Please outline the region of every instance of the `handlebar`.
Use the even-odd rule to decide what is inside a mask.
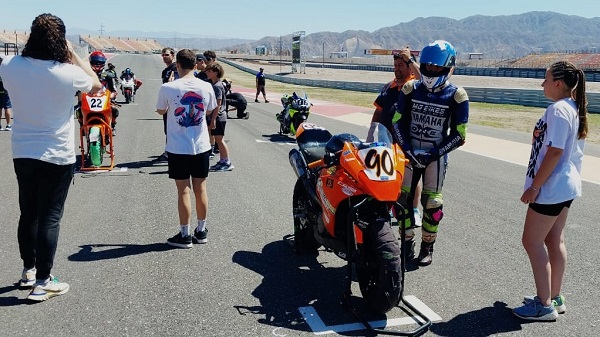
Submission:
[[[325,164],[324,159],[319,159],[319,160],[312,162],[308,164],[308,168],[311,169],[318,168],[316,167],[323,166]]]
[[[339,152],[331,153],[326,153],[324,157],[323,158],[308,164],[308,168],[311,169],[317,168],[321,166],[329,167],[335,165],[339,164],[339,156],[341,155],[342,151],[337,151]]]

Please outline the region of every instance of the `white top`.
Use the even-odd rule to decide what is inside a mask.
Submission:
[[[547,152],[548,145],[563,150],[562,156],[548,179],[541,187],[540,192],[535,202],[542,204],[555,204],[574,199],[581,196],[581,168],[583,155],[584,141],[578,139],[579,118],[575,102],[571,98],[558,100],[547,108],[544,114],[536,124],[533,135],[532,149],[526,176],[525,189],[529,188]]]
[[[208,152],[211,148],[208,127],[206,121],[206,112],[211,111],[217,107],[217,104],[214,91],[211,84],[194,77],[182,78],[163,84],[159,90],[156,108],[160,110],[167,109],[167,142],[165,148],[167,152],[178,154],[186,154],[193,155]]]
[[[4,85],[10,93],[14,114],[14,118],[12,138],[12,152],[13,158],[32,158],[59,165],[71,164],[75,162],[74,127],[74,98],[77,91],[88,92],[92,89],[93,81],[80,67],[71,64],[30,58],[21,56],[6,56],[0,66],[0,74],[4,81]]]

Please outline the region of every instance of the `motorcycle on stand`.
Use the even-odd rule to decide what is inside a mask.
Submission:
[[[318,253],[318,249],[322,246],[347,262],[347,276],[343,299],[344,304],[363,324],[367,329],[383,333],[407,336],[418,336],[428,331],[431,321],[403,298],[405,262],[400,244],[392,229],[391,222],[393,213],[405,217],[404,209],[397,201],[401,190],[406,160],[400,147],[394,143],[390,133],[383,124],[375,123],[374,142],[364,142],[354,135],[346,133],[333,135],[325,129],[310,123],[299,125],[296,135],[297,147],[289,152],[289,161],[297,177],[293,193],[293,211],[294,233],[292,242],[296,253]],[[364,302],[372,313],[384,314],[400,304],[404,304],[403,310],[413,316],[418,327],[411,332],[398,332],[372,327],[354,308],[350,302],[354,270]]]
[[[127,103],[134,102],[135,100],[135,86],[136,84],[133,78],[126,78],[121,81],[121,91],[123,95],[125,98],[125,102]]]
[[[292,136],[295,136],[299,126],[303,123],[306,122],[310,113],[310,109],[313,104],[309,102],[308,97],[306,93],[299,95],[295,92],[291,96],[286,94],[281,97],[281,102],[283,106],[283,109],[281,113],[275,114],[280,126],[279,134],[288,134]]]
[[[112,120],[112,109],[120,106],[113,101],[111,91],[105,90],[96,94],[81,93],[81,104],[76,113],[80,122],[80,131],[81,171],[112,170],[114,166],[114,156],[113,136],[111,124]],[[110,159],[110,163],[103,165],[105,155],[109,155]]]

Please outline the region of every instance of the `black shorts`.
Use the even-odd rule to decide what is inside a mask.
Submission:
[[[208,177],[210,156],[211,151],[210,151],[195,155],[188,155],[168,153],[168,168],[169,178],[177,180],[185,180],[191,178],[204,178]]]
[[[541,204],[535,203],[529,204],[529,208],[540,214],[550,216],[558,216],[565,207],[569,208],[573,200],[569,200],[567,201],[555,204]]]
[[[208,127],[209,125],[210,134],[213,136],[217,135],[220,136],[224,136],[225,133],[226,121],[219,121],[218,117],[217,116],[216,124],[216,128],[214,129],[210,129],[210,116],[206,118],[207,122]]]
[[[12,105],[9,96],[5,91],[4,93],[0,93],[0,109],[12,109]],[[0,112],[1,114],[1,110]]]

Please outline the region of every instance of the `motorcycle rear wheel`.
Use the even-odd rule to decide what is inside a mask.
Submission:
[[[306,192],[302,181],[298,179],[295,186],[293,194],[294,231],[294,249],[296,253],[316,253],[321,244],[316,240],[314,230],[314,224],[310,223],[308,216],[309,208],[308,210],[309,205],[308,196]],[[303,217],[299,217],[300,213],[305,215]]]
[[[89,147],[90,161],[92,165],[93,166],[100,167],[102,164],[102,154],[100,141],[93,141],[95,142],[91,142]]]
[[[399,303],[402,291],[402,280],[403,274],[401,268],[401,253],[398,241],[394,235],[389,222],[381,221],[375,221],[368,226],[363,232],[363,243],[359,249],[359,255],[356,265],[356,269],[359,285],[363,298],[370,309],[379,314],[383,314],[389,311]]]

